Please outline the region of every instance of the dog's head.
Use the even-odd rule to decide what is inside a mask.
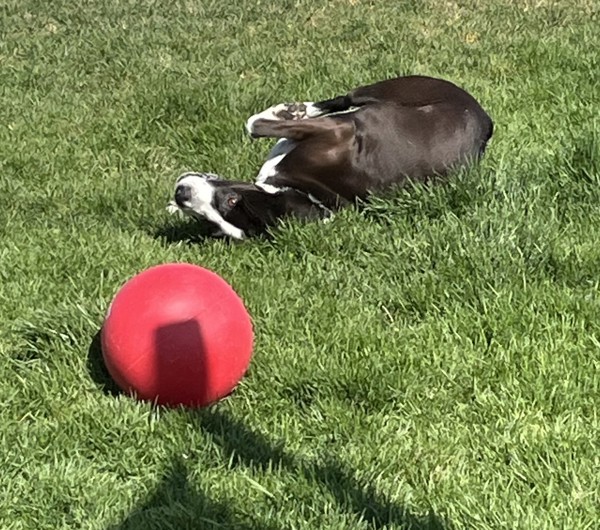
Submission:
[[[199,220],[206,220],[213,224],[221,234],[238,239],[264,232],[279,217],[283,214],[278,194],[270,194],[250,183],[230,181],[223,179],[216,175],[208,173],[189,173],[180,174],[175,184],[174,199],[169,205],[169,211],[180,211]]]

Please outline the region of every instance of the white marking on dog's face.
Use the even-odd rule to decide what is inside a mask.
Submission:
[[[176,182],[176,189],[181,186],[185,187],[190,197],[177,205],[185,214],[202,217],[218,226],[224,234],[236,239],[242,239],[246,236],[243,231],[225,220],[214,205],[215,189],[210,180],[220,180],[216,175],[208,174],[208,179],[205,174],[193,173],[187,173],[180,176]]]
[[[187,172],[179,175],[175,182],[178,183],[185,178],[190,177],[196,177],[200,178],[204,180],[223,180],[219,175],[212,173]]]

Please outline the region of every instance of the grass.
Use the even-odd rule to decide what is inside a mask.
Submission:
[[[600,233],[599,10],[592,0],[490,0],[373,2],[352,0],[126,2],[6,0],[0,9],[0,440],[0,526],[4,529],[416,529],[597,529],[599,499]],[[347,210],[329,224],[284,223],[270,239],[233,244],[195,239],[193,226],[167,216],[164,209],[178,171],[197,169],[251,181],[271,144],[247,139],[242,126],[249,115],[279,101],[328,98],[360,84],[407,72],[438,75],[455,81],[475,94],[496,121],[496,133],[481,168],[459,175],[445,187],[412,189],[375,201],[362,212]],[[151,265],[175,261],[196,263],[222,274],[244,299],[255,323],[256,347],[251,370],[234,395],[207,411],[159,410],[114,393],[101,364],[97,335],[110,300],[128,278]]]

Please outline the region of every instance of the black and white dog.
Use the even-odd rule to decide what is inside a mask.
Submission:
[[[475,99],[462,89],[447,81],[423,76],[408,76],[383,81],[356,89],[343,96],[315,103],[279,104],[251,117],[245,125],[251,136],[280,138],[253,183],[230,181],[209,173],[185,173],[177,178],[174,197],[169,209],[211,222],[220,234],[238,239],[262,233],[284,216],[292,216],[303,219],[322,219],[344,206],[411,181],[425,181],[476,161],[482,156],[493,131],[492,120]]]

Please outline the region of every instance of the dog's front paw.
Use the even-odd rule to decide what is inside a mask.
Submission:
[[[180,208],[179,207],[175,202],[176,201],[170,201],[166,207],[166,209],[169,214],[173,214],[182,213]]]

